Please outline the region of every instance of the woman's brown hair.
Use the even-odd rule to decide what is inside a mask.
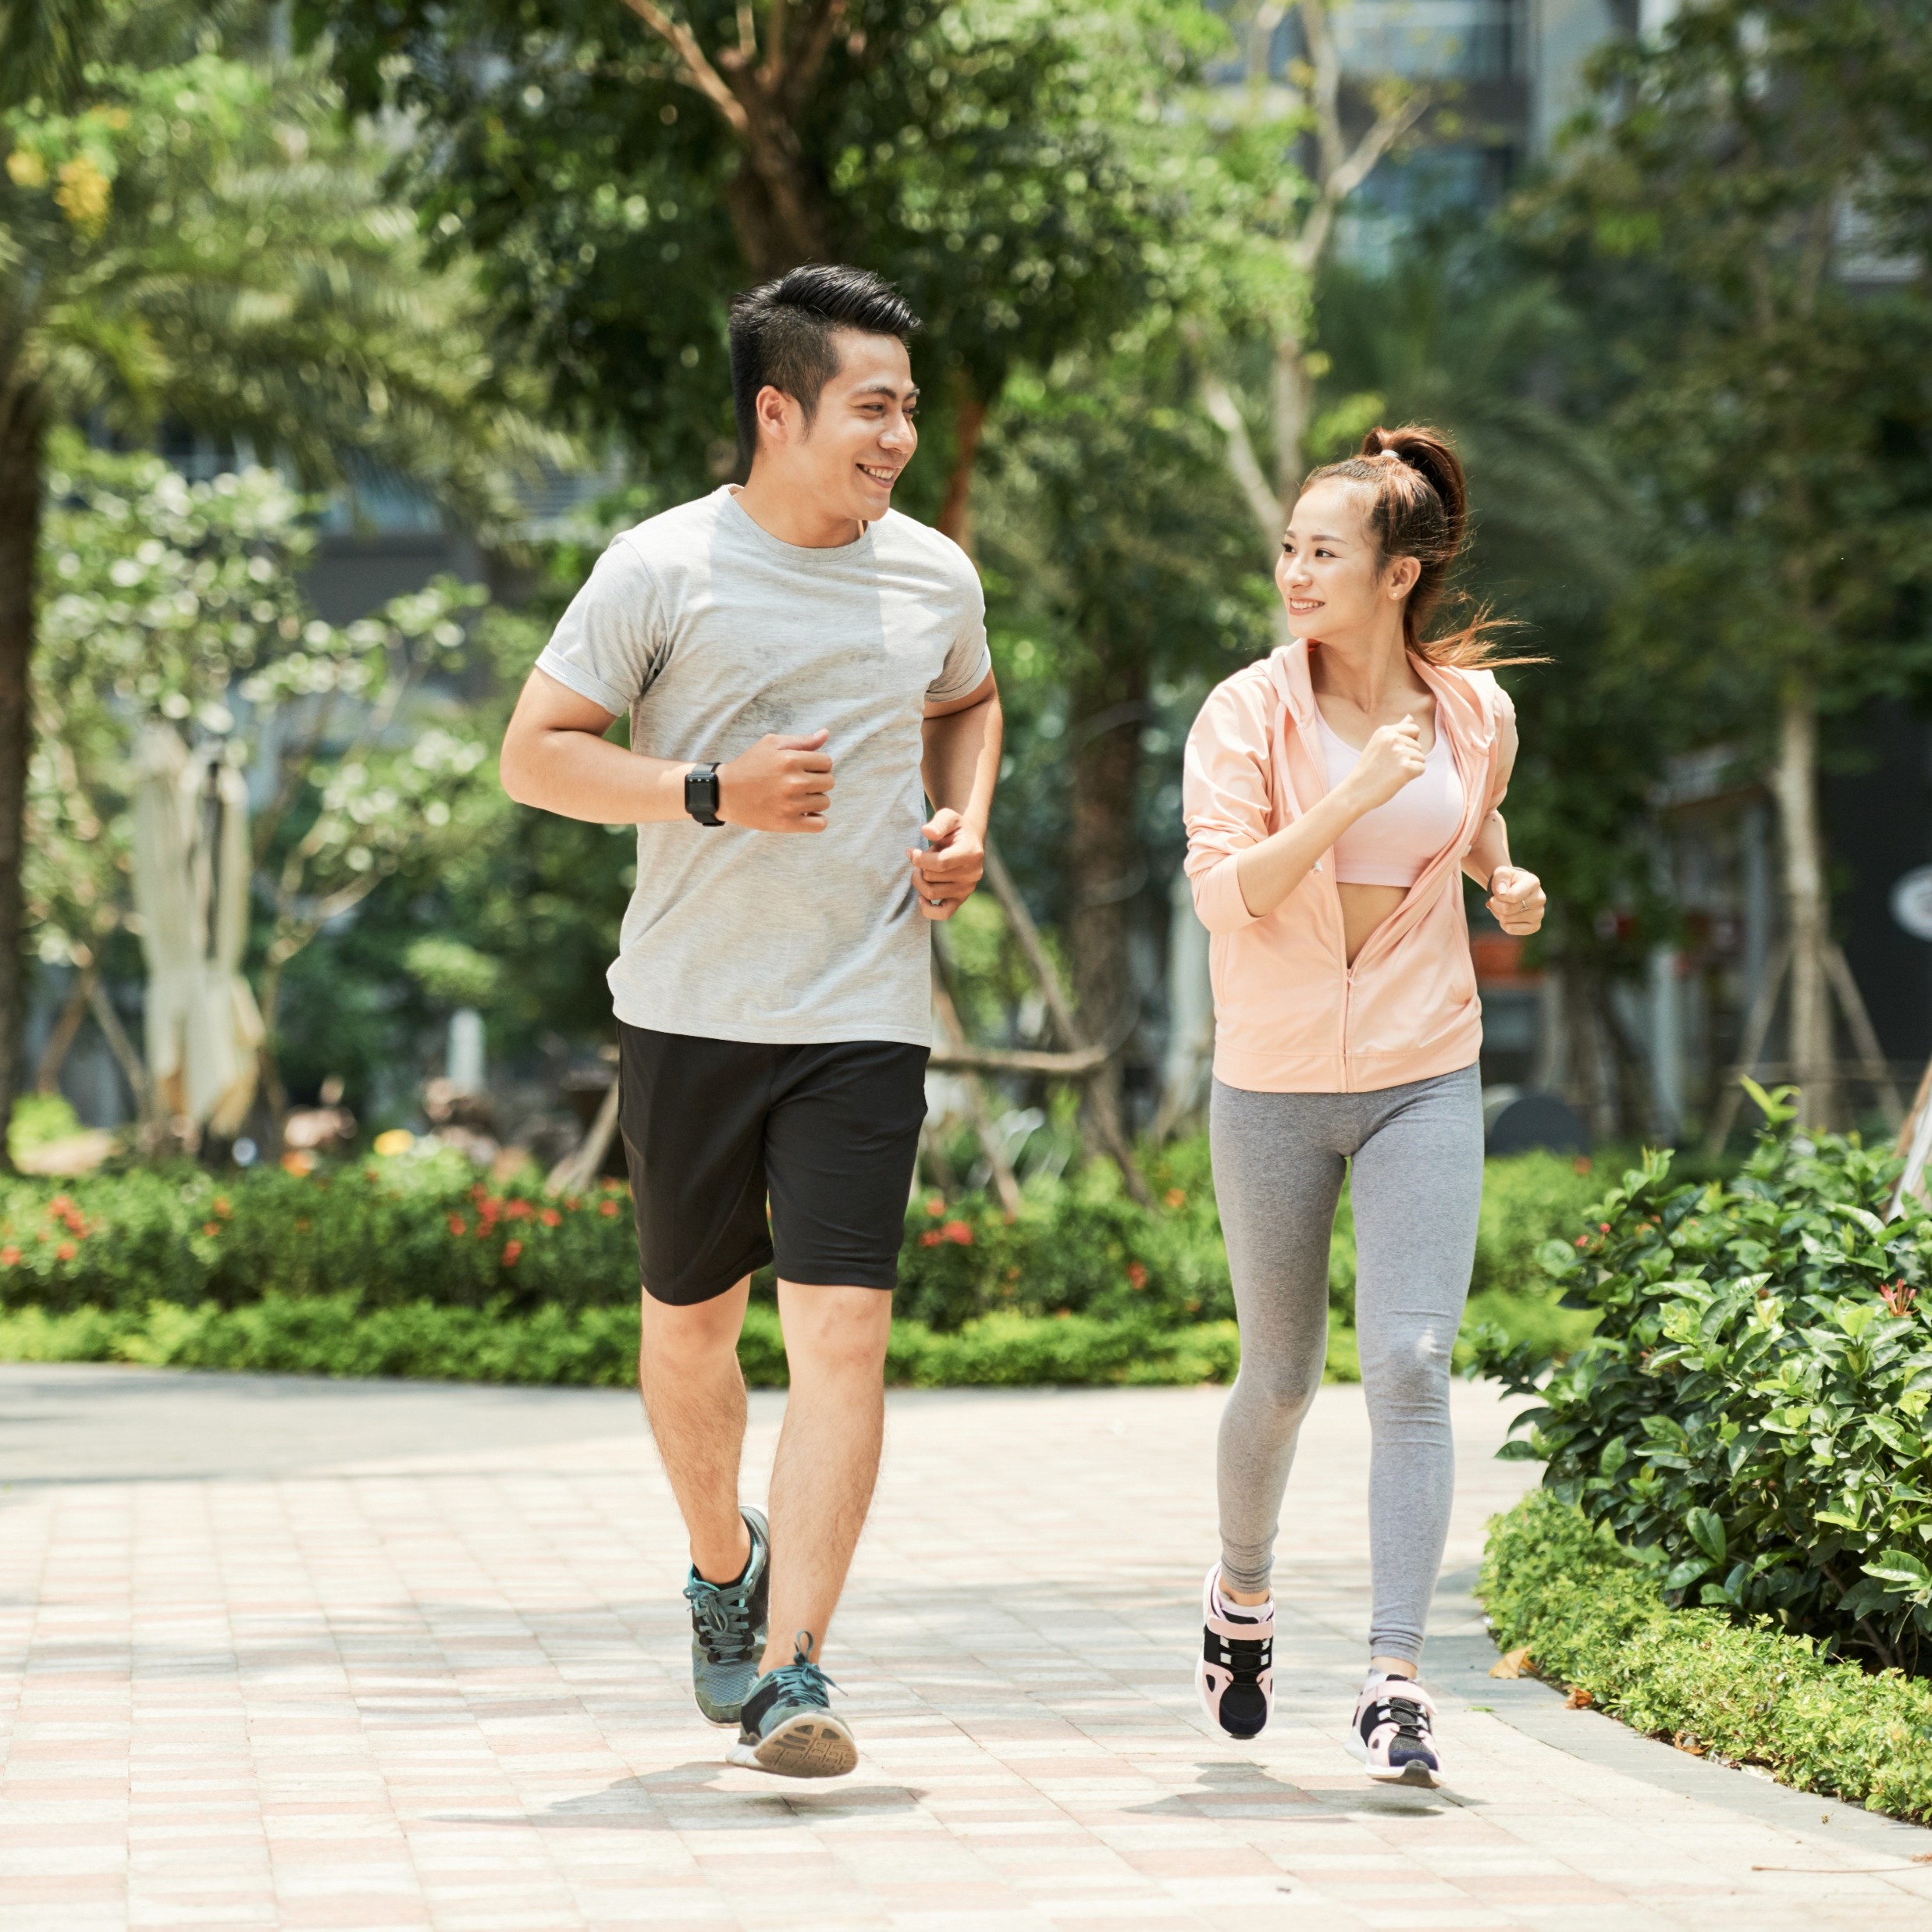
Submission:
[[[1468,490],[1463,465],[1445,434],[1430,426],[1407,424],[1393,429],[1377,427],[1368,432],[1357,454],[1311,471],[1301,486],[1304,492],[1318,482],[1332,479],[1362,483],[1372,492],[1366,522],[1380,554],[1379,570],[1396,557],[1413,557],[1421,568],[1418,582],[1402,607],[1407,649],[1432,665],[1467,669],[1546,661],[1532,656],[1498,656],[1499,635],[1514,626],[1482,606],[1461,628],[1443,637],[1427,637],[1424,629],[1448,592],[1453,568],[1469,534]]]

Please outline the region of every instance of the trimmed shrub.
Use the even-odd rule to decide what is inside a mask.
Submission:
[[[502,1306],[452,1308],[422,1300],[368,1307],[352,1293],[294,1297],[273,1292],[240,1308],[152,1301],[144,1308],[84,1308],[55,1315],[35,1308],[0,1315],[0,1359],[48,1361],[106,1361],[206,1369],[507,1383],[629,1386],[635,1382],[639,1326],[635,1304],[569,1309],[553,1304],[521,1315]],[[1238,1342],[1232,1322],[1201,1323],[1172,1329],[1083,1317],[1035,1318],[1002,1312],[942,1335],[916,1322],[895,1321],[886,1367],[888,1382],[920,1386],[1179,1384],[1230,1380],[1238,1362]],[[749,1309],[738,1352],[747,1382],[753,1386],[785,1386],[786,1364],[777,1311],[756,1304]]]
[[[1643,1563],[1574,1504],[1547,1489],[1535,1491],[1491,1525],[1480,1589],[1499,1646],[1527,1649],[1531,1668],[1638,1730],[1724,1762],[1761,1766],[1790,1786],[1836,1796],[1898,1817],[1932,1823],[1932,1686],[1891,1670],[1871,1675],[1854,1662],[1833,1661],[1825,1646],[1780,1629],[1765,1617],[1741,1623],[1724,1610],[1667,1607],[1661,1561]]]
[[[1656,1561],[1666,1601],[1774,1617],[1783,1627],[1881,1664],[1920,1669],[1932,1658],[1932,1308],[1920,1301],[1932,1262],[1932,1211],[1917,1201],[1885,1221],[1898,1162],[1852,1138],[1799,1132],[1781,1099],[1761,1097],[1771,1121],[1742,1171],[1727,1182],[1674,1184],[1668,1153],[1649,1154],[1589,1215],[1592,1226],[1571,1241],[1546,1241],[1541,1258],[1570,1301],[1597,1316],[1595,1336],[1561,1367],[1547,1349],[1490,1332],[1478,1337],[1478,1368],[1521,1391],[1540,1389],[1545,1404],[1521,1418],[1532,1433],[1512,1451],[1545,1461],[1550,1491]]]

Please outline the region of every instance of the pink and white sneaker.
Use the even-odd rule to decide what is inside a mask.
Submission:
[[[1391,1674],[1370,1678],[1358,1698],[1350,1742],[1354,1753],[1363,1760],[1367,1776],[1375,1781],[1435,1788],[1443,1782],[1441,1756],[1432,1735],[1433,1704],[1427,1692],[1415,1681]]]
[[[1204,1642],[1202,1656],[1197,1667],[1197,1684],[1204,1710],[1227,1736],[1245,1741],[1260,1735],[1272,1713],[1272,1649],[1275,1622],[1274,1601],[1253,1606],[1225,1603],[1217,1589],[1219,1564],[1208,1571],[1203,1589]]]

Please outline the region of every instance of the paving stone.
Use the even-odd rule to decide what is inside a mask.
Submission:
[[[1877,1932],[1932,1925],[1932,1836],[1675,1754],[1528,1683],[1498,1683],[1471,1589],[1485,1521],[1534,1472],[1493,1458],[1508,1411],[1484,1389],[1457,1387],[1461,1488],[1431,1643],[1451,1782],[1437,1794],[1369,1785],[1343,1749],[1367,1619],[1365,1418],[1357,1390],[1324,1389],[1305,1433],[1283,1528],[1276,1720],[1249,1746],[1212,1732],[1192,1692],[1200,1577],[1211,1558],[1214,1390],[934,1392],[892,1397],[885,1472],[829,1656],[864,1752],[859,1772],[834,1785],[787,1784],[722,1764],[724,1742],[689,1703],[681,1534],[631,1396],[76,1369],[0,1368],[0,1917],[23,1932],[167,1927],[544,1932],[634,1926],[767,1932],[1164,1932],[1165,1928],[1549,1928],[1550,1932]],[[754,1397],[746,1496],[762,1494],[783,1399]]]

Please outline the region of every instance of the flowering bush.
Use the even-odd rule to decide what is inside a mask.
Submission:
[[[456,1152],[409,1151],[333,1166],[296,1156],[287,1165],[217,1178],[196,1167],[139,1169],[65,1183],[0,1182],[0,1307],[140,1308],[152,1300],[237,1308],[273,1294],[294,1297],[354,1292],[371,1309],[426,1299],[445,1306],[510,1309],[627,1304],[638,1294],[638,1264],[628,1190],[611,1181],[583,1194],[547,1197],[533,1173],[520,1185],[492,1184]],[[1224,1259],[1215,1232],[1174,1212],[1149,1212],[1123,1197],[1062,1185],[1032,1194],[1014,1221],[977,1196],[917,1200],[908,1208],[897,1311],[941,1332],[987,1313],[1083,1314],[1179,1325],[1231,1315]]]
[[[1799,1131],[1781,1098],[1765,1098],[1772,1122],[1742,1171],[1729,1183],[1673,1185],[1668,1153],[1650,1154],[1594,1208],[1581,1233],[1545,1243],[1541,1258],[1570,1301],[1596,1313],[1596,1336],[1560,1368],[1542,1349],[1487,1331],[1477,1338],[1480,1368],[1522,1391],[1540,1388],[1545,1405],[1522,1418],[1532,1432],[1510,1451],[1547,1461],[1545,1485],[1655,1566],[1666,1601],[1759,1614],[1880,1664],[1923,1670],[1932,1651],[1932,1311],[1924,1294],[1932,1260],[1932,1209],[1913,1201],[1895,1221],[1884,1219],[1899,1165],[1856,1140]]]

